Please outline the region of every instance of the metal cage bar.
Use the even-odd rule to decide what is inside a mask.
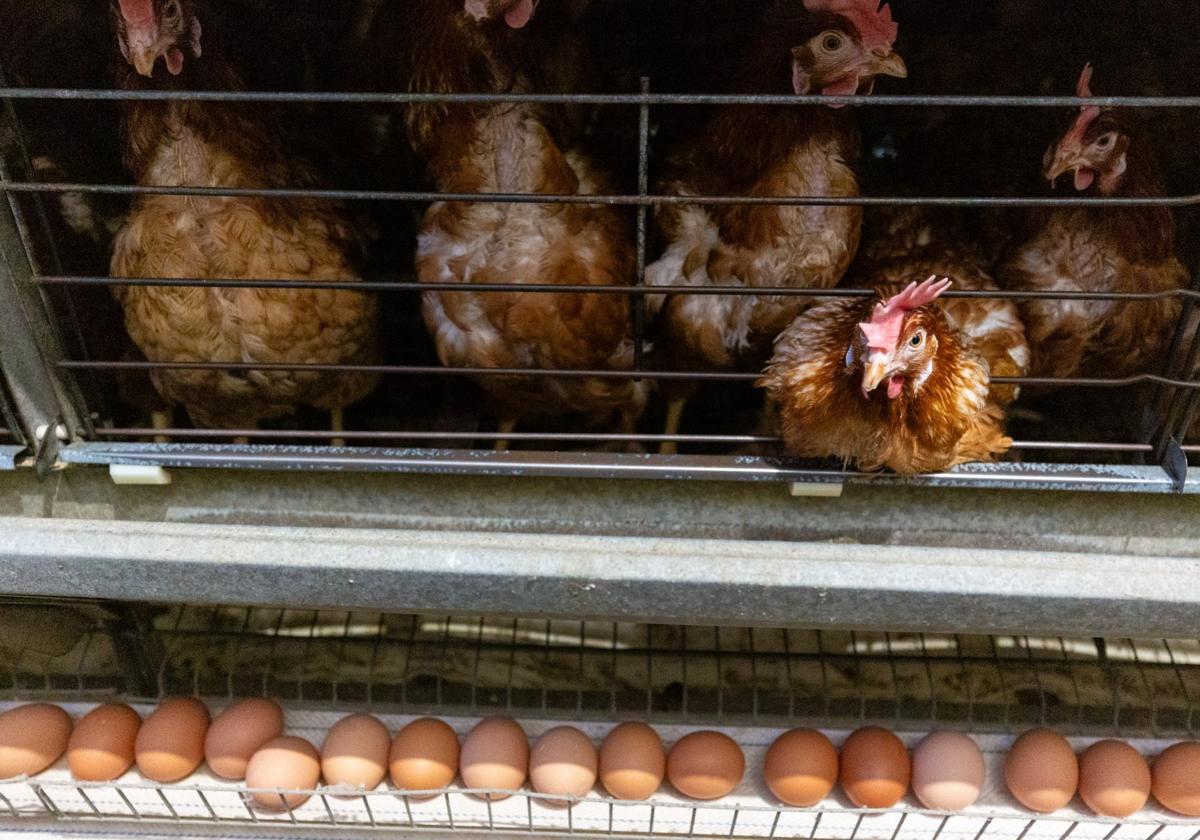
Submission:
[[[89,442],[75,445],[63,458],[72,463],[112,462],[125,457],[174,464],[235,464],[264,466],[288,461],[286,449],[259,448],[268,458],[233,451],[201,453],[198,444],[177,446],[172,456],[139,443],[107,445],[99,441],[169,435],[185,441],[329,439],[329,434],[315,431],[158,429],[110,424],[94,429],[86,423],[87,411],[76,393],[73,375],[174,369],[205,370],[362,372],[446,380],[491,376],[629,379],[747,384],[757,379],[756,373],[648,371],[645,362],[647,324],[642,304],[648,294],[730,295],[767,294],[821,298],[865,296],[874,292],[860,289],[678,288],[645,286],[648,210],[667,205],[933,206],[965,209],[996,207],[1190,207],[1200,205],[1200,194],[1142,198],[1056,198],[960,197],[688,196],[652,194],[649,187],[650,123],[651,107],[726,105],[802,105],[840,103],[882,108],[1068,108],[1083,105],[1161,109],[1200,109],[1200,97],[899,96],[855,96],[685,95],[651,92],[649,79],[643,79],[638,94],[528,94],[294,93],[278,91],[136,91],[0,87],[0,99],[56,101],[176,101],[376,104],[435,103],[570,103],[636,107],[638,118],[637,193],[583,196],[379,190],[249,189],[75,183],[20,180],[3,171],[0,186],[14,204],[18,196],[73,192],[120,195],[230,196],[382,201],[608,205],[635,209],[637,272],[633,285],[605,287],[493,283],[471,287],[472,292],[579,293],[629,295],[636,356],[632,371],[443,368],[423,365],[277,365],[116,361],[68,357],[56,350],[47,354],[60,399],[73,414],[72,433]],[[1137,478],[1101,463],[1075,466],[1078,477],[1070,480],[1068,467],[1010,469],[1005,479],[977,469],[969,483],[1022,486],[1016,475],[1035,476],[1042,486],[1174,490],[1188,490],[1186,453],[1178,444],[1200,403],[1200,376],[1193,363],[1178,367],[1169,360],[1163,371],[1128,377],[996,377],[997,384],[1117,389],[1150,384],[1159,389],[1143,439],[1129,441],[1018,441],[1015,449],[1036,452],[1084,453],[1156,461],[1165,474],[1161,481],[1146,473]],[[779,442],[774,436],[741,434],[593,434],[564,431],[494,434],[432,429],[351,429],[337,437],[358,443],[396,441],[448,444],[498,440],[577,445],[678,443],[696,446],[768,446]],[[1183,300],[1185,313],[1192,312],[1200,291],[1194,288],[1162,293],[952,292],[949,296],[974,298],[1142,301],[1171,298]],[[42,291],[91,286],[201,286],[216,282],[182,278],[112,278],[29,271],[24,283]],[[420,459],[392,450],[377,450],[373,456],[356,458],[357,468],[384,461],[394,466],[470,469],[465,460],[429,451]],[[390,293],[458,289],[458,284],[422,284],[402,280],[357,282],[354,291]],[[261,279],[222,281],[229,288],[345,289],[345,284]],[[791,475],[796,480],[821,480],[862,474],[802,467],[755,473],[759,477]],[[704,478],[685,461],[638,473]],[[564,469],[590,471],[566,452],[546,453]],[[350,461],[337,457],[321,457],[322,468],[349,468]],[[953,476],[905,480],[952,483],[963,480],[963,470]],[[1181,348],[1187,324],[1181,319],[1173,347]],[[1189,348],[1188,361],[1200,354],[1200,332]],[[606,474],[622,475],[621,465],[609,463]],[[313,465],[317,461],[300,457],[289,466]],[[729,474],[718,469],[709,478]]]

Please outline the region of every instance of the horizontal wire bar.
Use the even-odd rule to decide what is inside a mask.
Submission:
[[[71,370],[175,370],[245,372],[278,372],[365,373],[387,375],[570,378],[626,379],[633,380],[754,382],[761,377],[760,373],[709,371],[650,371],[583,369],[574,370],[527,368],[486,368],[394,365],[249,363],[241,362],[179,362],[63,360],[57,363],[60,368]],[[1149,373],[1125,378],[1046,377],[991,377],[992,384],[1030,385],[1056,387],[1093,387],[1116,388],[1142,384],[1158,384],[1170,387],[1200,390],[1200,381],[1188,382]]]
[[[637,206],[915,206],[974,208],[1012,207],[1185,207],[1200,205],[1200,194],[1163,197],[1072,198],[944,197],[792,196],[641,195],[616,194],[604,195],[505,193],[442,193],[430,191],[348,190],[305,188],[248,188],[197,186],[97,184],[0,180],[0,192],[35,193],[69,193],[198,197],[231,197],[357,201],[442,202],[540,205]]]
[[[34,282],[46,286],[71,286],[193,288],[209,286],[222,288],[327,290],[373,292],[411,292],[415,291],[557,293],[607,294],[648,296],[665,294],[695,296],[763,296],[837,298],[868,298],[877,294],[873,289],[849,288],[830,289],[754,286],[665,286],[556,284],[420,282],[361,281],[350,278],[338,281],[316,281],[272,279],[130,278],[113,278],[97,276],[44,276],[34,278]],[[1174,298],[1200,301],[1200,291],[1192,289],[1177,289],[1153,292],[1094,292],[994,290],[951,290],[941,297],[949,298],[1008,300],[1154,301]]]
[[[105,101],[197,101],[312,104],[501,104],[507,103],[629,105],[762,105],[795,106],[838,104],[886,107],[1002,107],[1074,108],[1082,106],[1156,108],[1200,108],[1200,96],[1102,96],[1087,98],[1071,96],[925,95],[810,95],[742,94],[618,93],[579,94],[548,93],[472,93],[241,91],[175,91],[66,88],[0,87],[0,98],[30,100]]]
[[[334,437],[349,440],[379,440],[396,439],[457,441],[488,440],[576,442],[583,443],[662,443],[666,442],[720,444],[772,444],[781,442],[779,437],[744,435],[676,435],[646,434],[502,432],[388,431],[376,431],[252,430],[123,428],[97,429],[96,436],[105,438],[162,437],[221,439],[236,437],[252,439],[272,439],[285,438],[327,440]]]
[[[283,438],[325,440],[335,437],[350,440],[376,440],[399,439],[463,441],[480,440],[542,441],[589,443],[658,443],[671,442],[687,444],[779,444],[783,439],[775,436],[741,435],[675,435],[653,434],[503,432],[384,431],[265,430],[261,429],[195,429],[136,427],[116,427],[96,430],[96,437],[116,438],[157,437],[207,439],[245,438],[250,439],[276,439]],[[1139,453],[1153,451],[1153,445],[1140,443],[1075,442],[1057,441],[1014,441],[1011,449],[1047,451],[1082,451]]]

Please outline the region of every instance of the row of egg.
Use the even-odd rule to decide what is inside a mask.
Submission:
[[[400,790],[431,791],[447,788],[460,774],[468,789],[516,791],[528,781],[537,793],[567,797],[585,797],[598,782],[617,800],[643,801],[658,791],[665,777],[682,795],[701,800],[721,799],[742,783],[746,759],[735,740],[714,731],[691,732],[666,751],[656,731],[642,723],[623,723],[611,730],[598,751],[588,736],[568,725],[551,729],[530,745],[523,729],[510,718],[489,718],[476,725],[462,741],[444,721],[427,718],[410,722],[392,739],[383,723],[364,713],[342,719],[329,731],[320,751],[304,739],[284,736],[283,711],[273,700],[251,699],[234,704],[213,719],[202,702],[186,697],[165,701],[143,721],[131,707],[111,703],[92,710],[74,726],[64,710],[48,704],[31,704],[0,714],[0,779],[37,775],[66,753],[71,774],[80,781],[113,781],[135,765],[143,776],[158,783],[175,783],[189,776],[204,762],[220,778],[245,781],[251,789],[311,791],[321,783],[360,790],[374,790],[387,775]],[[928,809],[958,811],[976,802],[985,782],[985,761],[973,738],[946,730],[927,735],[911,753],[893,732],[868,726],[850,735],[839,752],[824,734],[803,728],[782,734],[767,751],[763,769],[765,783],[782,803],[807,808],[822,801],[839,781],[850,801],[863,808],[890,808],[911,790]],[[1151,792],[1164,807],[1187,816],[1200,816],[1200,743],[1178,743],[1159,755],[1152,770],[1140,753],[1121,741],[1100,741],[1077,756],[1064,737],[1040,728],[1018,737],[1005,759],[1005,781],[1014,798],[1029,809],[1047,814],[1066,806],[1078,792],[1086,805],[1103,816],[1128,817],[1146,804]],[[265,808],[299,807],[308,795],[260,793],[254,797]]]

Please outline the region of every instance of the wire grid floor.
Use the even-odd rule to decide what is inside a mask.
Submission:
[[[677,196],[651,194],[649,177],[651,106],[851,104],[880,107],[1072,108],[1085,103],[1119,107],[1200,108],[1197,97],[1106,97],[1084,100],[1074,97],[921,96],[829,97],[680,95],[652,93],[645,78],[641,94],[448,94],[231,92],[223,91],[185,92],[1,88],[0,95],[8,100],[203,100],[212,102],[400,104],[427,101],[481,104],[524,102],[638,106],[637,194],[582,196],[511,194],[456,194],[405,190],[233,189],[217,186],[196,186],[52,183],[6,177],[0,188],[14,196],[66,194],[236,196],[402,202],[459,201],[510,204],[605,204],[626,207],[636,216],[638,275],[630,286],[578,287],[586,293],[630,295],[636,359],[633,371],[604,371],[450,369],[415,363],[345,366],[231,364],[211,362],[168,363],[94,358],[84,347],[81,357],[58,359],[61,375],[141,372],[170,369],[243,371],[314,369],[336,371],[367,370],[390,376],[442,379],[497,376],[639,378],[737,384],[752,383],[757,374],[736,372],[677,372],[648,369],[647,326],[641,302],[646,294],[647,210],[667,204],[928,206],[970,208],[1103,205],[1128,207],[1159,206],[1192,207],[1200,203],[1196,195],[1128,199],[967,197]],[[1135,398],[1156,409],[1148,425],[1132,434],[1137,440],[1017,440],[1015,451],[1056,452],[1096,463],[1102,471],[1109,463],[1161,463],[1172,478],[1162,489],[1184,490],[1188,454],[1179,446],[1200,406],[1196,361],[1200,359],[1200,331],[1189,329],[1194,309],[1192,290],[1167,293],[1184,301],[1173,344],[1160,370],[1121,379],[1075,377],[1055,380],[1020,377],[996,381],[1116,390],[1133,385],[1152,386],[1156,393]],[[606,434],[561,427],[508,434],[478,428],[478,416],[472,429],[455,428],[402,429],[390,418],[383,428],[349,428],[341,439],[354,443],[417,444],[471,447],[504,439],[520,444],[538,443],[543,449],[620,444],[646,446],[668,442],[699,447],[776,447],[779,438],[730,430],[669,436],[640,433]],[[198,448],[203,441],[223,438],[320,441],[329,435],[321,429],[233,430],[159,429],[103,423],[89,434],[94,439],[145,439],[159,433]],[[34,282],[49,290],[112,285],[192,285],[214,282],[182,278],[116,278],[61,275],[35,267]],[[833,296],[869,294],[864,290],[736,288],[690,289],[688,294]],[[959,294],[997,298],[1143,299],[1138,294],[1032,293],[1009,291]],[[358,286],[359,290],[397,293],[459,288],[454,284],[372,282]],[[220,282],[230,286],[316,289],[323,284],[261,278]],[[492,284],[472,287],[475,292],[518,289],[533,294],[560,292],[577,287],[554,285]],[[416,464],[398,451],[380,450],[378,461],[404,465],[405,469],[436,469],[437,453]],[[111,462],[135,462],[139,443],[124,448],[100,447],[98,456]],[[261,465],[270,462],[269,456],[230,452],[230,464]],[[1044,478],[1053,487],[1057,472],[1047,468]],[[172,463],[190,465],[185,456]]]
[[[879,633],[422,616],[277,608],[212,608],[189,606],[141,611],[139,620],[83,612],[75,605],[27,606],[24,618],[8,610],[11,638],[0,671],[0,697],[125,697],[151,700],[179,693],[223,700],[264,695],[306,707],[358,707],[406,712],[507,713],[557,719],[642,717],[652,721],[772,725],[799,722],[852,726],[867,722],[910,728],[959,723],[983,731],[1011,732],[1033,724],[1051,725],[1071,733],[1187,737],[1200,725],[1200,640],[1148,640]],[[27,631],[35,619],[44,629],[36,635]]]

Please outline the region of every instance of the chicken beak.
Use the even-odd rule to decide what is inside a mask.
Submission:
[[[873,53],[870,68],[873,75],[880,75],[903,79],[907,78],[908,72],[904,61],[895,51],[890,51],[885,54]]]
[[[1044,173],[1045,178],[1053,185],[1059,178],[1081,165],[1077,155],[1067,150],[1059,149],[1056,153],[1054,159],[1047,167]]]
[[[876,354],[871,357],[865,365],[862,382],[862,392],[864,397],[869,397],[889,375],[890,367],[887,357],[881,354]]]
[[[147,78],[152,77],[158,56],[157,51],[152,47],[138,50],[133,53],[133,63],[136,70],[139,74]]]

